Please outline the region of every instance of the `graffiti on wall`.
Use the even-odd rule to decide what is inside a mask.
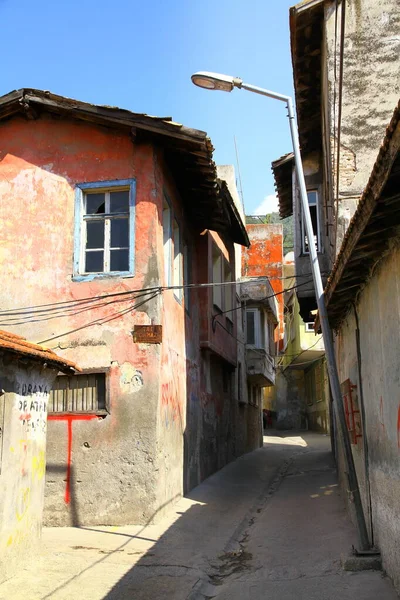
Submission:
[[[49,389],[47,385],[28,382],[15,382],[15,400],[13,404],[9,446],[11,464],[17,464],[19,471],[19,479],[12,494],[12,500],[7,509],[7,516],[8,528],[6,542],[7,546],[22,544],[31,536],[32,531],[38,527],[39,518],[31,508],[31,505],[37,507],[38,498],[42,498],[42,490],[46,460],[45,454],[47,411]]]
[[[163,381],[161,385],[161,408],[165,425],[167,429],[175,424],[179,424],[180,428],[183,429],[182,401],[186,392],[185,366],[179,354],[169,348],[168,358],[163,360]]]
[[[69,504],[71,499],[71,476],[72,454],[72,425],[73,421],[86,421],[96,419],[98,418],[97,415],[89,414],[82,414],[84,415],[76,414],[72,414],[68,415],[49,415],[47,420],[62,421],[66,421],[67,425],[67,455],[66,486],[64,499],[66,504]]]

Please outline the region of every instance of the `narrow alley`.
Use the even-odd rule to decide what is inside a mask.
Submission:
[[[43,551],[35,563],[0,585],[0,599],[67,600],[82,598],[86,600],[155,600],[169,598],[174,600],[235,599],[335,599],[391,600],[397,598],[389,580],[378,571],[348,572],[342,569],[341,555],[349,555],[352,544],[356,545],[356,533],[345,512],[343,499],[340,494],[330,448],[329,436],[312,433],[272,432],[264,438],[264,447],[239,458],[206,480],[175,505],[169,516],[156,525],[136,527],[45,528],[43,534]]]

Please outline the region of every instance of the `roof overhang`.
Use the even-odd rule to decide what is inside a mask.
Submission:
[[[274,177],[276,191],[278,196],[279,206],[279,214],[282,219],[291,216],[293,213],[292,180],[292,174],[294,166],[294,154],[291,152],[272,162],[272,169]]]
[[[232,209],[228,196],[218,183],[216,166],[213,160],[213,147],[211,141],[205,132],[187,127],[175,122],[169,117],[156,117],[136,113],[115,107],[95,105],[57,95],[47,91],[23,88],[0,97],[0,122],[17,115],[23,115],[28,119],[37,119],[44,112],[58,115],[103,126],[126,131],[139,141],[148,140],[163,149],[166,162],[175,180],[189,218],[198,230],[211,229],[226,235],[235,243],[247,245],[248,241],[243,232],[244,226],[237,212]]]
[[[321,114],[321,57],[323,38],[324,8],[325,0],[307,0],[298,4],[290,9],[290,27],[291,49],[295,95],[300,144],[302,155],[321,150],[322,131]]]
[[[12,357],[12,360],[16,362],[19,360],[27,360],[44,365],[62,372],[66,374],[73,374],[81,369],[74,363],[56,354],[50,349],[34,343],[28,342],[24,337],[1,330],[0,333],[0,354],[5,354]]]

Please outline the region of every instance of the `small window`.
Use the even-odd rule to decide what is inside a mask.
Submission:
[[[49,414],[80,414],[84,413],[93,414],[107,414],[106,389],[106,373],[87,373],[70,376],[58,376],[50,393],[49,398],[48,410]]]
[[[182,255],[181,250],[180,229],[178,223],[174,218],[173,227],[173,236],[174,250],[173,273],[173,286],[183,286],[182,275]],[[174,294],[176,298],[180,301],[182,299],[183,291],[182,287],[178,287],[177,289],[174,289]]]
[[[164,260],[164,282],[166,286],[170,286],[172,282],[171,255],[172,244],[171,209],[169,204],[166,198],[164,196],[163,207],[163,238]]]
[[[248,346],[256,346],[256,310],[252,309],[248,309],[246,312],[246,342]]]
[[[232,283],[232,273],[230,265],[225,259],[224,262],[224,284],[225,282],[224,291],[224,300],[225,298],[224,306],[224,310],[226,313],[226,318],[233,322],[233,315],[232,311],[233,305],[233,289],[234,287]]]
[[[183,282],[185,287],[184,288],[184,299],[185,309],[190,316],[191,306],[191,288],[185,286],[189,286],[192,282],[192,276],[191,253],[189,248],[186,242],[183,246],[183,258],[184,278]]]
[[[222,311],[223,309],[223,304],[222,279],[222,257],[221,253],[215,245],[213,245],[212,260],[213,276],[212,274],[213,290],[213,305]]]
[[[74,267],[75,276],[79,275],[84,277],[120,275],[126,275],[133,274],[134,256],[134,204],[135,180],[124,180],[81,184],[77,184],[76,201],[76,237]]]
[[[263,330],[264,328],[264,312],[260,313],[260,310],[257,308],[246,309],[246,343],[248,347],[252,347],[262,349],[264,346],[264,338],[265,334]]]
[[[308,332],[314,333],[314,322],[306,322],[305,325],[305,331]]]
[[[308,201],[310,212],[314,236],[314,243],[316,244],[317,252],[321,251],[320,229],[319,216],[319,209],[318,192],[315,190],[311,190],[307,192]],[[309,253],[309,245],[308,240],[305,229],[304,218],[301,219],[302,237],[302,251],[305,255]]]

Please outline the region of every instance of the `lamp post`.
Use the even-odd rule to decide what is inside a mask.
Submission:
[[[339,419],[348,469],[348,478],[349,488],[352,494],[356,511],[358,536],[361,551],[369,550],[370,546],[363,508],[360,493],[347,427],[333,344],[332,334],[328,319],[321,276],[308,201],[300,150],[297,126],[295,120],[292,98],[275,92],[245,83],[239,78],[221,74],[208,72],[196,72],[191,78],[194,84],[205,89],[231,92],[236,87],[284,102],[287,106],[297,178],[310,255],[311,268],[325,349],[330,383],[333,398]]]

